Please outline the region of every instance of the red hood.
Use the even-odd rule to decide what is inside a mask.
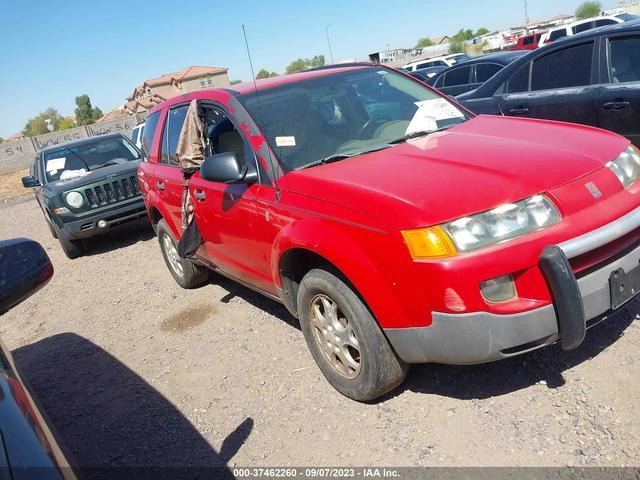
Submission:
[[[289,173],[281,179],[280,186],[284,191],[303,195],[346,207],[380,219],[388,225],[405,228],[437,224],[551,190],[600,169],[624,150],[629,142],[618,135],[589,127],[549,121],[488,116],[479,116],[459,126],[380,151],[331,164]]]

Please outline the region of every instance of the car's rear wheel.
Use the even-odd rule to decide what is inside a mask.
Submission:
[[[63,231],[54,226],[52,228],[55,233],[55,236],[58,240],[66,256],[70,259],[74,259],[79,257],[83,255],[84,251],[82,244],[80,240],[73,240]]]
[[[47,224],[52,235],[54,239],[58,239],[58,235],[54,227],[51,222],[47,219]]]
[[[188,289],[194,289],[206,284],[209,278],[209,272],[207,268],[193,263],[190,259],[180,257],[177,247],[177,241],[163,218],[157,224],[156,229],[163,257],[168,268],[175,281],[183,288]]]
[[[307,273],[301,281],[297,301],[300,323],[305,339],[313,357],[320,369],[331,385],[344,395],[358,401],[370,401],[390,391],[402,382],[408,370],[408,366],[397,357],[368,308],[354,291],[337,275],[325,270],[315,269]]]

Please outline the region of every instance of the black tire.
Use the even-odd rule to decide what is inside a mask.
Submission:
[[[73,240],[68,237],[64,232],[60,230],[55,227],[53,227],[59,242],[66,256],[70,259],[74,259],[79,257],[83,255],[84,251],[82,244],[80,240]]]
[[[58,239],[58,235],[54,227],[51,222],[47,219],[47,224],[54,239]]]
[[[168,269],[176,282],[184,289],[194,289],[202,286],[208,282],[209,278],[209,270],[205,267],[195,264],[189,259],[180,257],[177,253],[177,242],[173,234],[163,218],[156,225],[156,230],[162,254]],[[167,251],[167,247],[165,243],[167,237],[172,244],[175,251],[175,257],[171,258],[174,254]],[[177,263],[174,268],[174,259],[181,267],[181,273]]]
[[[404,380],[408,370],[407,364],[397,357],[370,311],[356,293],[337,275],[321,269],[315,269],[308,272],[301,281],[297,301],[300,323],[305,339],[313,357],[322,372],[331,385],[342,394],[354,400],[364,402],[373,400],[392,390]],[[329,329],[329,337],[324,333],[327,329],[319,328],[312,310],[324,304],[325,299],[333,301],[337,308],[334,320],[339,323],[333,329]],[[330,343],[346,333],[346,344]],[[343,352],[342,358],[358,361],[354,363],[341,360],[338,351]],[[327,313],[321,309],[322,318]],[[350,335],[351,331],[355,336],[356,342]],[[359,364],[358,369],[354,368],[355,363]]]

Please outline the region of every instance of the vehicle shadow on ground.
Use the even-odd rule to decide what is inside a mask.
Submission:
[[[233,478],[227,464],[247,440],[253,428],[253,419],[247,418],[226,437],[219,452],[215,451],[181,412],[144,380],[104,350],[82,337],[71,333],[63,333],[18,349],[13,354],[20,374],[47,417],[80,478],[169,478],[173,479],[210,478]]]
[[[300,326],[298,320],[289,312],[285,306],[278,302],[269,298],[264,295],[244,286],[217,273],[212,272],[210,284],[219,286],[229,293],[219,300],[222,303],[229,303],[233,298],[237,297],[241,298],[253,306],[264,311],[296,329],[300,330]]]
[[[108,233],[87,239],[82,242],[84,251],[84,256],[90,256],[103,254],[107,252],[131,246],[141,241],[147,241],[152,239],[156,235],[149,222],[145,220],[133,222],[129,224],[119,227]]]
[[[481,399],[508,394],[515,391],[526,388],[544,380],[549,388],[557,388],[565,384],[563,372],[595,357],[618,340],[632,323],[640,311],[640,301],[636,300],[632,302],[623,309],[587,331],[585,340],[576,350],[565,351],[557,344],[526,354],[487,364],[471,366],[453,366],[432,364],[414,365],[404,383],[387,397],[393,397],[407,390],[462,399]]]

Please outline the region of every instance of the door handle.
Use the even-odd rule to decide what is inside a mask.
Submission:
[[[165,190],[165,182],[163,181],[159,181],[157,182],[156,183],[156,188],[159,190]]]
[[[602,108],[610,110],[617,111],[622,110],[630,106],[630,102],[621,100],[616,100],[602,104]]]
[[[506,112],[508,113],[515,116],[528,115],[530,112],[529,108],[525,107],[518,107],[516,108],[510,109]]]
[[[206,195],[204,191],[199,189],[195,189],[194,192],[194,197],[199,201],[203,201],[206,199]]]

